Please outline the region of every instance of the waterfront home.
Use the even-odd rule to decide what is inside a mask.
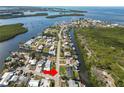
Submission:
[[[77,59],[76,62],[78,65],[80,63]]]
[[[77,85],[75,81],[70,79],[68,82],[69,87],[78,87],[78,83]]]
[[[31,39],[24,44],[25,45],[29,46],[36,40],[33,39]]]
[[[31,79],[28,84],[29,87],[38,87],[40,82],[40,80],[35,80]]]
[[[41,37],[40,35],[35,38],[37,39],[42,39],[42,35]]]
[[[44,36],[43,35],[43,39],[46,39],[48,37]]]

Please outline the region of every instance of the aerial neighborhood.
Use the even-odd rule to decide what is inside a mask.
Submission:
[[[69,34],[69,29],[67,24],[59,24],[61,25],[57,25],[46,28],[44,32],[37,36],[32,38],[26,42],[22,43],[19,44],[19,51],[13,52],[11,52],[10,56],[6,58],[5,63],[4,69],[2,75],[0,82],[0,86],[21,87],[81,87],[85,86],[82,82],[79,75],[79,63],[73,43]],[[46,73],[49,72],[51,73]]]
[[[32,38],[26,42],[22,43],[19,44],[19,50],[15,52],[11,52],[10,56],[6,58],[5,63],[5,64],[0,81],[0,86],[20,87],[85,87],[85,82],[81,79],[80,75],[80,71],[79,66],[80,68],[80,63],[78,59],[79,56],[77,52],[71,36],[70,33],[72,28],[95,27],[112,27],[119,26],[116,24],[107,24],[98,20],[84,19],[80,19],[76,21],[72,21],[71,23],[62,23],[58,25],[51,26],[45,29],[45,31],[37,36]],[[112,78],[107,84],[109,85],[107,86],[114,86]],[[103,75],[107,75],[106,71],[105,74]]]

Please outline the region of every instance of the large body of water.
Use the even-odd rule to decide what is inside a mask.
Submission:
[[[28,29],[28,32],[17,36],[16,37],[11,39],[7,41],[1,42],[0,45],[0,69],[3,65],[4,59],[8,56],[9,56],[10,51],[15,51],[19,48],[18,47],[19,42],[24,42],[28,40],[32,37],[35,36],[40,33],[47,27],[48,27],[57,23],[63,22],[64,21],[69,22],[69,21],[78,19],[81,17],[64,17],[52,19],[48,19],[44,17],[38,16],[36,17],[24,17],[20,18],[6,19],[0,19],[0,25],[12,24],[17,23],[23,23],[25,27],[29,28]],[[59,7],[62,8],[69,9],[84,10],[88,11],[83,18],[89,18],[96,19],[109,22],[113,23],[124,24],[124,7]]]

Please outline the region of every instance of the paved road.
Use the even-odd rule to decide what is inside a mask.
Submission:
[[[60,87],[60,83],[59,85],[60,80],[59,76],[60,76],[59,72],[60,66],[60,57],[61,43],[61,33],[63,30],[63,28],[61,28],[59,35],[58,33],[59,39],[57,48],[57,52],[56,65],[56,69],[58,73],[57,74],[55,77],[55,87]]]

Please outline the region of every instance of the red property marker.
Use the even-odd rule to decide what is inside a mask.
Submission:
[[[46,74],[50,74],[50,71],[44,70],[43,69],[43,73]]]
[[[49,71],[45,70],[43,70],[44,75],[45,74],[49,74],[53,76],[54,76],[58,73],[54,68]]]
[[[50,70],[50,74],[53,76],[55,76],[58,72],[53,68],[54,69]]]

